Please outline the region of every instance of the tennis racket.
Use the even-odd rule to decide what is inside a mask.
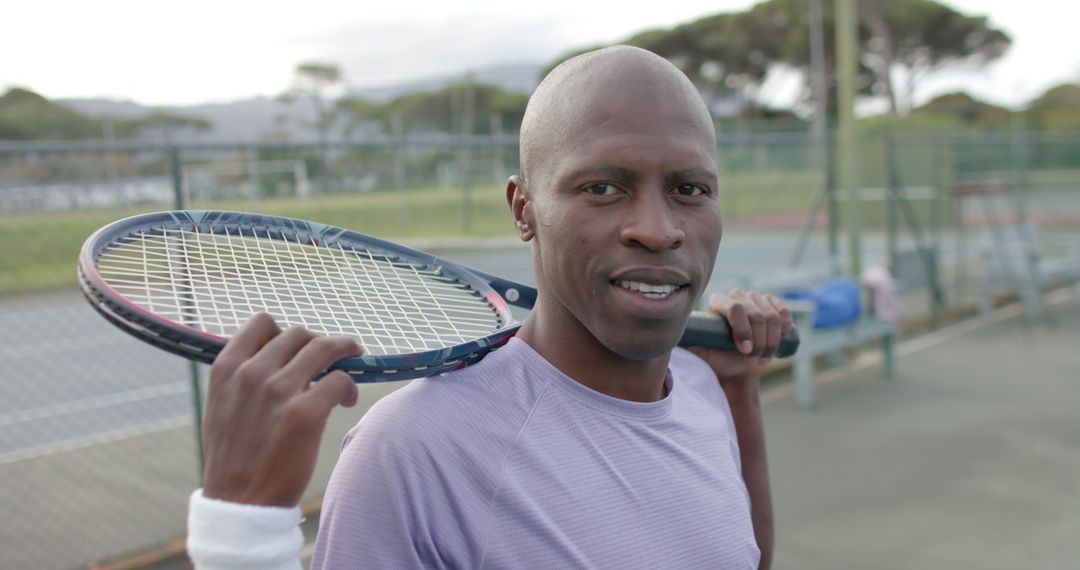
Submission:
[[[173,211],[139,215],[111,223],[91,235],[84,244],[77,263],[80,288],[93,307],[115,326],[159,348],[203,363],[211,363],[233,333],[255,312],[267,311],[283,326],[301,326],[319,334],[351,336],[364,346],[365,354],[340,360],[330,368],[345,370],[358,382],[390,381],[434,375],[473,364],[514,336],[521,325],[512,318],[509,305],[531,309],[536,299],[536,290],[417,250],[344,229],[291,218],[221,211]],[[724,319],[695,313],[680,344],[735,349],[728,323]],[[792,355],[799,344],[796,331],[783,337],[778,356]]]

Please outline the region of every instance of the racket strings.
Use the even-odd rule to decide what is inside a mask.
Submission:
[[[444,348],[482,337],[505,325],[486,298],[458,280],[426,266],[398,261],[367,250],[354,249],[278,239],[270,235],[241,235],[234,230],[223,235],[170,229],[163,231],[136,233],[115,241],[98,259],[98,273],[115,291],[141,307],[164,318],[222,337],[229,337],[256,311],[270,312],[282,326],[302,326],[318,333],[353,336],[364,346],[368,354],[396,354]]]

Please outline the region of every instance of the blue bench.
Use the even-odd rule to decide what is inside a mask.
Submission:
[[[784,301],[792,311],[799,330],[801,340],[799,350],[792,360],[796,402],[803,408],[812,408],[815,404],[814,374],[816,357],[825,355],[829,364],[834,365],[843,361],[845,349],[857,347],[880,340],[883,353],[883,373],[886,378],[893,379],[896,373],[895,345],[898,334],[897,323],[877,316],[867,293],[864,297],[863,314],[859,319],[843,325],[824,329],[813,329],[815,305],[807,301]],[[767,275],[742,277],[738,282],[743,290],[764,292],[779,295],[788,290],[810,288],[841,275],[838,269],[826,267],[801,269],[791,269]],[[898,253],[894,265],[897,269],[896,287],[898,296],[929,287],[924,256],[928,256],[935,268],[937,263],[936,250],[914,250]]]

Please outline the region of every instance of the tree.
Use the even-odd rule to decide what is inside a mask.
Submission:
[[[335,108],[329,100],[329,90],[343,83],[344,79],[339,67],[331,63],[306,62],[298,65],[295,70],[293,84],[280,98],[285,101],[290,102],[305,100],[310,101],[315,112],[316,118],[314,125],[321,145],[325,145],[329,131],[336,118]]]
[[[757,99],[761,85],[771,72],[779,67],[791,67],[805,71],[809,68],[809,29],[806,21],[807,7],[806,0],[772,0],[755,5],[746,11],[714,14],[668,29],[653,29],[631,36],[620,42],[649,50],[669,60],[686,73],[713,107],[721,101],[733,102],[739,116],[768,115],[768,110],[761,109]],[[826,58],[831,62],[833,53],[831,2],[826,1]],[[576,50],[561,57],[546,69],[551,70],[557,63],[588,50]],[[807,98],[808,90],[801,98]]]
[[[493,116],[502,125],[520,125],[528,99],[528,94],[505,91],[496,85],[479,83],[468,86],[464,82],[451,84],[434,91],[422,91],[404,94],[382,104],[377,104],[360,98],[344,98],[338,102],[339,113],[348,118],[346,132],[351,133],[363,123],[372,122],[380,124],[384,132],[393,131],[392,122],[395,115],[407,122],[411,131],[491,133]],[[463,98],[466,89],[472,89],[474,123],[466,127],[459,122],[462,114],[456,110]]]
[[[159,135],[166,144],[174,141],[179,134],[185,131],[194,132],[206,132],[212,130],[212,123],[202,118],[183,115],[158,109],[138,119],[121,122],[119,130],[124,135],[147,134],[152,137]]]
[[[621,42],[648,49],[670,60],[687,74],[707,97],[741,97],[750,103],[754,100],[762,83],[773,70],[785,67],[800,71],[809,80],[810,62],[808,0],[767,0],[741,12],[715,14],[669,29],[652,29],[630,37]],[[900,70],[906,79],[906,98],[909,109],[912,94],[925,75],[951,66],[964,65],[983,65],[1001,56],[1012,41],[1003,31],[990,27],[985,17],[963,15],[933,0],[860,0],[861,27],[860,32],[861,59],[858,80],[860,94],[885,96],[894,114],[899,108],[892,72]],[[826,69],[834,69],[833,1],[823,0]],[[575,50],[547,67],[548,71],[557,63],[586,50]],[[805,101],[809,96],[808,81],[801,96]]]
[[[780,43],[776,40],[790,32],[787,22],[781,17],[771,18],[756,7],[746,12],[716,14],[668,29],[652,29],[633,35],[618,43],[631,45],[651,51],[669,60],[685,73],[711,102],[726,98],[735,97],[751,103],[754,92],[767,75],[771,66],[780,59]],[[572,57],[603,46],[595,46],[565,53],[545,68],[545,75],[558,64]]]
[[[943,68],[965,65],[983,66],[1001,57],[1011,45],[1011,38],[1003,31],[990,27],[986,17],[964,15],[933,0],[860,0],[860,11],[864,23],[868,25],[869,31],[864,40],[865,50],[882,61],[875,71],[877,78],[890,98],[891,108],[894,114],[898,111],[891,71],[896,67],[904,72],[906,105],[910,110],[916,85],[928,75]]]
[[[373,123],[380,124],[385,123],[382,106],[378,104],[359,97],[344,97],[335,104],[335,114],[344,119],[344,127],[343,134],[346,141],[350,141],[354,132],[365,123]]]
[[[311,102],[316,114],[314,126],[317,134],[319,146],[319,157],[322,164],[321,172],[325,173],[329,169],[327,148],[329,132],[337,118],[336,107],[329,102],[329,90],[344,82],[343,74],[337,64],[320,62],[306,62],[296,65],[292,87],[280,99],[290,102],[306,99]],[[326,184],[326,176],[320,176],[324,189]]]
[[[894,72],[900,71],[906,79],[904,92],[905,108],[911,109],[913,96],[919,82],[934,71],[962,65],[982,66],[1000,57],[1010,46],[1011,40],[1005,32],[991,27],[985,17],[964,15],[933,0],[859,0],[860,25],[860,70],[858,80],[861,94],[884,96],[893,115],[900,113],[899,90],[894,83]],[[753,7],[748,13],[755,19],[771,19],[786,23],[787,29],[775,40],[781,43],[779,60],[773,63],[787,64],[802,71],[807,77],[810,64],[807,13],[807,0],[770,0]],[[826,68],[833,69],[834,30],[832,3],[826,0],[823,4],[823,15],[826,40]]]

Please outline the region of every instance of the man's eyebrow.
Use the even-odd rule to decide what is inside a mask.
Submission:
[[[637,171],[625,167],[614,165],[595,165],[581,168],[575,171],[570,175],[570,179],[574,180],[585,177],[600,177],[625,181],[633,183],[639,180],[641,176]],[[696,180],[707,179],[714,182],[717,178],[716,172],[703,168],[691,168],[687,169],[669,172],[664,175],[664,184],[675,185],[690,180]]]
[[[690,180],[709,179],[711,182],[717,180],[718,176],[716,172],[707,169],[699,168],[691,168],[667,173],[664,177],[666,183],[672,185]]]
[[[623,180],[631,182],[637,181],[640,177],[639,173],[630,169],[624,167],[613,165],[595,165],[586,167],[576,170],[570,175],[570,179],[575,179],[595,176],[614,179]]]

